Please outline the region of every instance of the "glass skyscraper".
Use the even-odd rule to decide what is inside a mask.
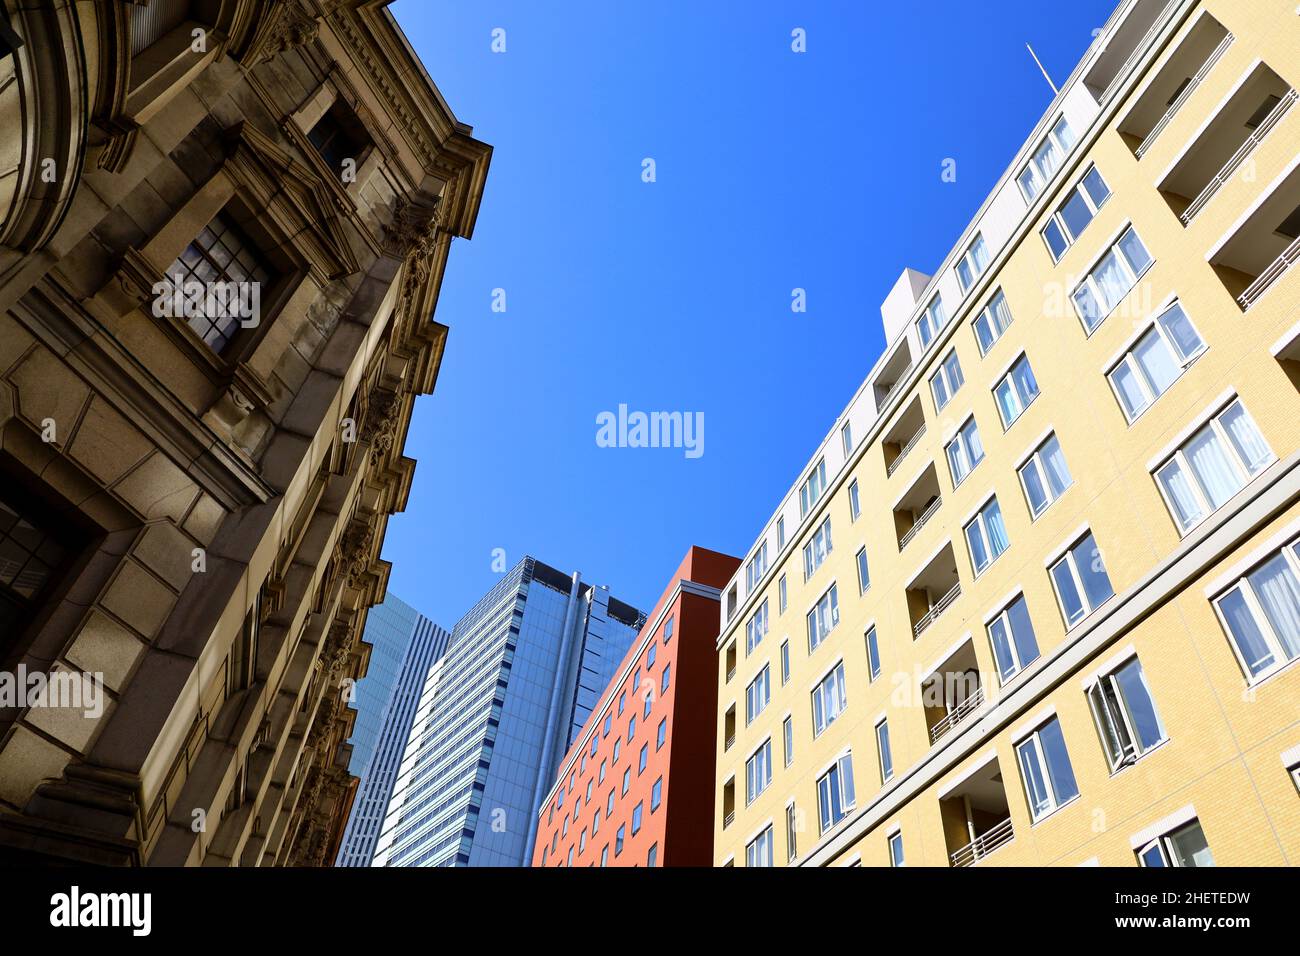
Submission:
[[[551,787],[558,764],[591,713],[645,620],[645,614],[611,596],[606,588],[592,586],[527,556],[463,617],[454,629],[447,651],[425,682],[374,857],[374,866],[524,866],[531,858],[539,802]]]
[[[357,793],[336,861],[337,866],[369,866],[422,688],[433,664],[443,656],[451,634],[390,593],[384,601],[368,612],[363,639],[373,645],[366,676],[356,683],[354,705],[358,713],[350,742],[353,747],[348,770],[360,780]]]

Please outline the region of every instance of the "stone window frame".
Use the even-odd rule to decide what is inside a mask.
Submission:
[[[135,301],[145,320],[154,322],[213,384],[220,417],[233,427],[254,408],[265,408],[273,400],[263,372],[273,368],[279,355],[260,354],[264,344],[282,343],[283,335],[267,335],[284,316],[295,315],[304,322],[307,306],[330,282],[360,270],[338,220],[338,210],[320,176],[246,121],[224,131],[226,158],[210,178],[139,248],[129,247],[124,253],[115,278]],[[262,308],[257,326],[240,335],[221,355],[212,351],[184,320],[153,315],[154,286],[202,228],[223,211],[250,237],[279,276]]]

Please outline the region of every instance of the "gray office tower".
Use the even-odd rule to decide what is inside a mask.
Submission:
[[[448,650],[425,683],[374,858],[373,866],[518,866],[530,863],[540,802],[551,787],[559,763],[588,718],[644,622],[644,613],[612,597],[606,587],[594,587],[527,556],[455,625]]]
[[[348,770],[360,780],[335,866],[369,867],[419,698],[431,666],[443,655],[451,634],[390,593],[384,602],[368,611],[364,638],[372,647],[367,673],[356,685],[354,704],[358,714],[350,742],[353,748]]]

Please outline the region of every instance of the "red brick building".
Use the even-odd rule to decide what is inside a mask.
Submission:
[[[555,785],[542,804],[533,858],[533,866],[708,866],[712,864],[717,668],[716,641],[721,590],[739,565],[740,559],[693,546],[687,553],[592,716],[561,763]]]

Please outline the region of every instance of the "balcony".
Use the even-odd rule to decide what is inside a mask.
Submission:
[[[905,336],[900,345],[884,363],[872,382],[873,393],[877,412],[881,412],[889,402],[899,384],[906,378],[913,365],[909,344]]]
[[[1227,240],[1208,259],[1216,273],[1244,311],[1249,311],[1300,259],[1300,166],[1296,166],[1266,193],[1266,197]]]
[[[907,407],[889,427],[882,437],[882,447],[887,477],[895,473],[910,453],[916,447],[926,430],[926,424],[919,395],[914,397]]]
[[[952,543],[948,540],[926,564],[907,587],[905,592],[914,638],[918,638],[944,613],[951,607],[960,595],[961,591]]]
[[[894,506],[893,515],[899,550],[903,551],[907,546],[938,511],[942,503],[935,466],[932,461],[923,471]]]
[[[1267,136],[1283,119],[1295,103],[1297,93],[1265,64],[1259,63],[1246,78],[1159,184],[1159,190],[1184,225],[1189,225],[1206,207]]]
[[[931,744],[935,744],[955,728],[980,711],[985,701],[980,675],[972,641],[968,638],[929,674],[921,683],[922,702]]]
[[[729,828],[735,820],[735,778],[731,777],[724,783],[722,803],[723,819],[723,830]]]
[[[733,679],[736,671],[737,661],[737,642],[733,640],[726,648],[724,654],[724,660],[726,671],[725,683],[729,683]]]
[[[734,744],[736,733],[736,708],[733,703],[727,710],[724,716],[724,752],[729,751]]]
[[[1106,45],[1089,67],[1083,78],[1084,84],[1098,104],[1105,105],[1115,93],[1121,81],[1130,74],[1133,66],[1148,48],[1155,36],[1165,25],[1174,4],[1169,0],[1137,0],[1111,34]]]
[[[1117,127],[1137,158],[1142,158],[1210,72],[1235,38],[1212,16],[1204,14],[1196,23],[1138,98],[1135,104]]]
[[[964,867],[976,864],[1013,840],[1014,834],[1003,780],[997,758],[993,759],[951,789],[942,793],[939,800],[942,823],[951,866]]]

